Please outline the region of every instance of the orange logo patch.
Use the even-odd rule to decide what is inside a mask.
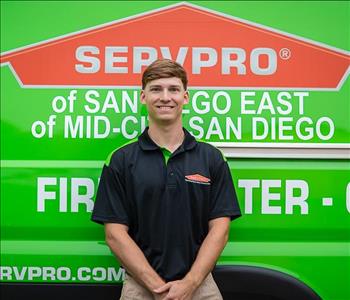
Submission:
[[[196,183],[202,184],[206,184],[209,185],[210,183],[210,179],[206,177],[199,174],[195,174],[191,175],[186,175],[185,178],[186,181]]]

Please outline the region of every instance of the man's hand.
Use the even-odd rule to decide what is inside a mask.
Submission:
[[[167,292],[166,296],[164,298],[160,298],[160,299],[169,300],[189,300],[191,299],[194,292],[195,292],[196,288],[195,283],[190,280],[183,278],[185,279],[174,281],[169,282],[159,288],[154,290],[153,292],[159,295],[160,294]]]
[[[155,294],[153,291],[153,296],[154,300],[164,300],[167,295],[167,292],[165,292],[161,294]]]

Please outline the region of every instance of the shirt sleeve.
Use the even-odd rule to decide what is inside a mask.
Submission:
[[[241,216],[241,213],[235,190],[232,178],[230,172],[228,164],[225,160],[221,157],[219,162],[216,165],[214,176],[211,185],[211,204],[209,216],[209,220],[214,219],[220,217],[230,217],[232,220]]]
[[[98,188],[95,202],[94,207],[92,214],[91,220],[98,223],[102,224],[107,223],[118,223],[122,224],[129,225],[129,219],[127,213],[127,208],[125,188],[122,178],[122,174],[110,166],[104,165],[101,176]]]

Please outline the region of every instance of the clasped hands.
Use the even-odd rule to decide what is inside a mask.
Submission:
[[[191,300],[192,296],[195,291],[197,287],[195,283],[192,280],[185,278],[181,280],[171,281],[156,289],[152,290],[155,300]]]

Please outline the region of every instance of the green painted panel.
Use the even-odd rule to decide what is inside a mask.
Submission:
[[[89,221],[102,163],[111,151],[138,135],[147,124],[147,111],[139,102],[139,89],[59,88],[22,88],[8,66],[1,66],[1,249],[1,282],[72,282],[111,283],[123,279],[123,273],[104,241],[103,227]],[[350,165],[348,160],[228,159],[244,217],[232,222],[229,241],[218,264],[263,266],[284,272],[296,277],[311,287],[325,300],[349,300],[350,263],[349,256],[350,200],[349,175]],[[339,91],[212,90],[208,89],[190,89],[191,100],[183,116],[185,125],[197,138],[213,142],[249,142],[318,143],[348,144],[350,139],[350,83],[348,77]],[[86,1],[83,6],[81,1],[1,1],[1,52],[7,51],[172,4],[177,1]],[[348,22],[350,18],[350,1],[192,1],[194,4],[348,51],[350,47],[350,36]],[[77,97],[70,109],[68,100],[70,95]],[[280,102],[281,97],[288,100],[290,106]],[[67,108],[61,112],[62,103],[67,103]],[[45,127],[45,134],[41,137],[41,126]],[[257,131],[254,138],[254,121]]]

